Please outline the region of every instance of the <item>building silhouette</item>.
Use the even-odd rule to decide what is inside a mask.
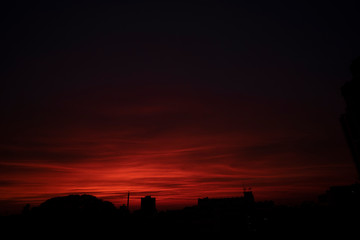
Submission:
[[[146,196],[143,198],[141,198],[141,212],[146,215],[152,215],[156,213],[157,212],[156,207],[156,199],[151,197],[152,196]]]
[[[202,208],[207,208],[226,209],[230,209],[247,208],[252,206],[255,202],[253,194],[251,190],[245,190],[244,188],[244,196],[242,197],[221,198],[207,198],[209,197],[203,198],[199,198],[198,201],[198,206]]]
[[[349,208],[356,209],[358,210],[360,206],[359,207],[360,199],[360,184],[356,183],[351,185],[337,186],[333,186],[328,189],[325,193],[319,196],[319,200],[320,204],[325,204],[332,207]]]
[[[358,177],[360,177],[360,57],[358,57],[351,65],[350,69],[352,74],[352,80],[344,84],[341,90],[343,96],[346,104],[346,110],[344,114],[342,114],[340,119],[347,142],[349,147],[358,172]]]
[[[250,187],[247,191],[245,188],[243,193],[244,195],[244,201],[248,204],[253,204],[255,201],[253,194],[251,190],[251,189]]]

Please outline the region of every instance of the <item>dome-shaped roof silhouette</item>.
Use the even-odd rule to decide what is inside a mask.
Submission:
[[[94,196],[90,195],[71,195],[65,196],[52,198],[47,200],[40,205],[38,209],[40,213],[54,215],[90,215],[109,214],[117,210],[116,209],[115,206],[110,202],[102,200]]]

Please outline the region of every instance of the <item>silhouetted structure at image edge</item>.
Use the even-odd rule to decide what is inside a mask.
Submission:
[[[341,89],[346,105],[346,113],[342,114],[340,118],[344,133],[352,155],[358,172],[358,177],[360,177],[360,57],[359,57],[353,61],[350,68],[352,75],[352,80],[344,84],[344,85]]]

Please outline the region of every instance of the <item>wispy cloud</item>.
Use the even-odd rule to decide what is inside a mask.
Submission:
[[[293,126],[302,123],[297,120],[298,114],[291,116],[284,113],[284,108],[297,112],[286,104],[270,109],[265,108],[270,100],[228,96],[215,96],[209,93],[197,93],[183,89],[163,94],[164,88],[151,93],[144,90],[142,94],[124,93],[123,97],[129,101],[124,105],[112,101],[119,98],[114,91],[97,91],[97,97],[89,102],[75,95],[67,97],[65,103],[60,104],[61,116],[51,111],[37,112],[36,130],[28,127],[22,132],[3,136],[0,143],[0,200],[5,201],[9,200],[39,202],[50,196],[72,193],[91,193],[120,204],[123,194],[129,191],[134,194],[134,201],[139,201],[141,194],[149,193],[157,196],[158,204],[171,205],[172,200],[178,204],[182,202],[193,203],[197,198],[206,196],[215,197],[240,195],[244,186],[252,186],[258,199],[289,199],[303,195],[314,197],[332,183],[344,182],[344,176],[352,169],[351,162],[345,163],[339,162],[339,158],[348,150],[337,141],[331,140],[314,126],[306,127],[314,132],[297,129]],[[17,124],[9,124],[10,128],[15,128]],[[132,94],[138,98],[133,100]]]

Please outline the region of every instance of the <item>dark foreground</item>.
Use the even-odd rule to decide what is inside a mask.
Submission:
[[[207,208],[196,206],[177,211],[171,211],[148,214],[137,212],[131,214],[117,210],[107,214],[69,213],[65,212],[54,215],[39,213],[29,213],[13,216],[1,217],[2,234],[9,233],[12,239],[23,236],[52,239],[59,238],[66,239],[96,237],[103,239],[118,239],[126,237],[140,238],[145,237],[158,237],[172,239],[180,237],[198,237],[202,238],[213,237],[227,239],[250,239],[256,237],[281,237],[291,239],[301,236],[309,236],[329,237],[335,235],[341,235],[343,239],[351,239],[346,236],[358,236],[360,212],[358,208],[344,206],[340,207],[316,206],[310,204],[297,207],[274,206],[270,203],[262,203],[247,209]]]

